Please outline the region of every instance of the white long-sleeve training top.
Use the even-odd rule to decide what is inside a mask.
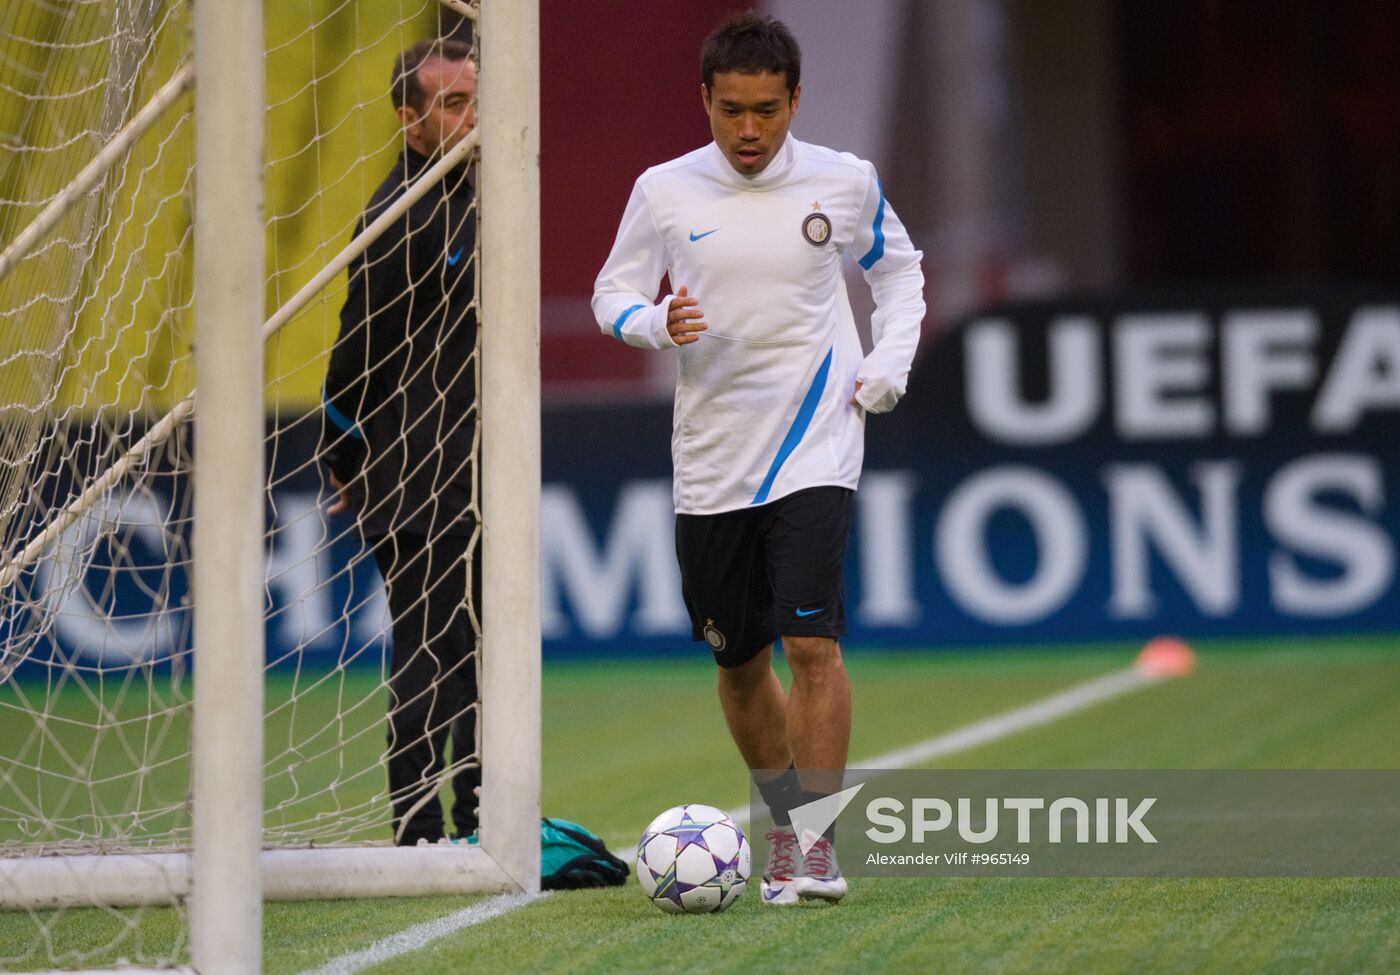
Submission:
[[[750,178],[734,170],[714,143],[646,171],[635,183],[611,253],[595,284],[592,309],[603,332],[638,348],[676,349],[665,327],[671,295],[654,302],[663,273],[698,300],[708,327],[696,342],[681,347],[673,419],[674,502],[677,513],[712,514],[774,501],[797,490],[822,485],[856,488],[863,458],[864,413],[849,403],[857,380],[862,383],[857,400],[868,412],[887,412],[903,395],[924,316],[922,258],[886,200],[871,163],[788,137],[766,169]],[[871,354],[863,356],[840,265],[847,253],[859,263],[875,297]]]

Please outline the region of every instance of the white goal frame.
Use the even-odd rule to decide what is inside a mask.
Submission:
[[[130,468],[194,412],[196,425],[194,586],[196,591],[192,852],[52,856],[0,859],[0,910],[169,904],[188,898],[193,970],[200,972],[256,972],[261,966],[262,901],[479,892],[539,891],[540,732],[539,447],[539,179],[538,0],[439,0],[444,6],[478,21],[482,75],[478,130],[451,151],[267,321],[263,321],[263,30],[261,2],[194,3],[196,376],[197,392],[181,402],[8,567],[7,575],[38,554]],[[480,275],[483,556],[480,845],[263,850],[263,345],[435,182],[479,148]],[[95,179],[192,80],[183,70],[79,178]],[[0,256],[0,270],[12,265],[48,228],[34,225]],[[53,201],[58,212],[82,192]]]

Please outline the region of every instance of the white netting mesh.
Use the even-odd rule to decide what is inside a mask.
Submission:
[[[188,415],[193,376],[193,94],[181,93],[25,253],[0,259],[0,897],[25,881],[9,867],[35,856],[183,849],[190,845],[190,729],[193,692],[191,554],[195,447]],[[270,847],[390,842],[392,814],[385,756],[392,620],[379,570],[351,517],[326,513],[334,492],[322,461],[322,388],[350,289],[343,273],[267,342],[266,842]],[[395,470],[417,493],[385,499],[382,487],[351,484],[356,503],[392,516],[369,520],[371,533],[394,532],[378,560],[399,581],[400,622],[427,605],[419,643],[468,642],[463,659],[427,658],[428,719],[444,728],[427,745],[427,784],[398,782],[397,798],[416,824],[454,774],[479,764],[472,740],[476,654],[477,495],[476,206],[458,171],[411,209],[400,246],[373,248],[351,273],[401,282],[403,302],[374,311],[369,332],[342,334],[341,362],[364,349],[362,384],[335,400],[370,435],[361,470]],[[436,0],[300,0],[266,5],[266,313],[270,316],[344,248],[380,182],[397,172],[405,138],[388,96],[397,53],[425,37],[470,37],[470,26]],[[8,0],[0,6],[0,247],[8,247],[191,61],[188,0]],[[92,908],[0,912],[0,967],[89,966],[126,958],[161,963],[187,956],[183,908],[106,908],[95,894]],[[445,771],[433,763],[453,715],[461,717]],[[424,694],[392,701],[402,713],[420,709]],[[391,748],[403,754],[415,746],[401,726]],[[401,449],[385,447],[385,430],[395,422]]]

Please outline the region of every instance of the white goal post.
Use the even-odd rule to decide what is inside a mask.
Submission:
[[[264,469],[262,443],[263,358],[258,305],[246,298],[261,291],[264,274],[262,169],[264,158],[263,14],[259,3],[200,4],[193,7],[195,86],[195,173],[194,224],[196,379],[193,571],[195,669],[192,735],[191,961],[199,973],[257,971],[261,967],[263,671],[266,656],[262,623]]]
[[[17,273],[1,313],[22,315],[33,293],[72,285],[55,334],[70,337],[123,248],[146,247],[154,217],[136,243],[124,243],[102,209],[124,201],[129,169],[138,194],[154,166],[138,171],[130,153],[145,139],[170,156],[188,126],[171,111],[193,87],[193,178],[176,179],[173,200],[193,199],[193,387],[170,401],[149,423],[112,427],[111,443],[68,443],[80,407],[62,415],[47,393],[39,404],[0,402],[0,454],[0,503],[17,490],[23,499],[0,513],[0,596],[16,608],[0,621],[0,733],[33,712],[33,735],[0,769],[0,908],[49,924],[54,911],[172,905],[184,913],[189,940],[172,955],[136,960],[155,965],[187,964],[200,973],[260,969],[262,901],[506,891],[538,892],[540,867],[539,328],[539,33],[537,0],[424,0],[472,21],[481,75],[477,129],[427,169],[346,246],[337,241],[313,273],[298,266],[292,295],[270,288],[264,240],[275,240],[264,214],[263,186],[271,164],[262,137],[268,112],[262,3],[192,3],[193,61],[176,64],[144,104],[106,109],[102,143],[63,189],[31,200],[21,228],[0,241],[0,290]],[[481,767],[479,843],[405,847],[363,842],[387,821],[386,797],[363,783],[383,769],[346,768],[336,749],[383,725],[383,681],[362,699],[349,699],[343,665],[325,679],[297,666],[280,703],[264,700],[268,628],[294,629],[308,601],[329,602],[330,581],[281,553],[272,536],[323,525],[319,509],[283,521],[273,486],[284,475],[266,466],[298,419],[266,430],[265,388],[295,371],[264,377],[265,347],[309,309],[337,302],[326,291],[413,203],[476,160],[477,399],[480,544],[483,550],[479,648],[476,756],[454,756],[439,785],[467,760]],[[123,587],[155,588],[147,633],[166,625],[181,598],[193,608],[192,652],[106,668],[102,654],[126,639],[113,592]],[[77,758],[66,741],[74,726],[51,697],[37,705],[21,679],[38,647],[50,647],[49,681],[78,685],[95,709],[92,747],[124,752],[133,769],[114,776]],[[54,619],[72,611],[84,603],[84,626],[103,635],[95,657],[65,656]],[[328,726],[291,730],[311,709],[302,682],[344,697]],[[62,755],[62,802],[88,810],[43,823],[50,783],[41,756]],[[159,469],[158,459],[184,452],[192,417],[193,437],[190,531],[181,480]],[[94,596],[83,591],[86,554],[109,547],[111,586]],[[190,769],[189,798],[157,803],[145,779]],[[80,382],[84,348],[53,352],[53,384]],[[337,568],[334,581],[363,615],[383,600]],[[162,0],[129,0],[152,39],[168,19]],[[56,236],[81,257],[75,270],[38,269]],[[312,631],[303,619],[300,641],[342,639],[341,658],[353,664],[367,652],[352,638]],[[119,561],[126,549],[149,544],[169,552],[169,567]],[[311,580],[288,605],[269,610],[272,586],[292,577]],[[35,357],[30,349],[0,348],[0,396],[11,366]],[[316,527],[318,567],[344,538]],[[153,39],[128,74],[161,71]],[[295,822],[288,813],[314,789],[326,801]],[[133,808],[111,809],[106,790],[118,778]],[[298,149],[299,163],[339,133],[318,121],[316,149]],[[158,719],[141,726],[127,711],[148,700]],[[361,203],[383,173],[357,175]],[[279,776],[277,805],[263,797],[268,775]],[[189,575],[189,593],[180,596],[170,565]],[[49,491],[65,503],[48,511],[35,500]],[[192,729],[192,752],[169,742]],[[178,234],[161,269],[178,264]],[[176,315],[192,306],[176,296],[168,304]],[[92,778],[92,801],[81,797],[84,774]],[[263,294],[277,296],[265,318]]]
[[[492,649],[483,655],[483,746],[485,753],[482,816],[483,842],[501,869],[520,890],[538,891],[540,868],[539,838],[541,705],[540,594],[540,418],[539,25],[537,0],[484,0],[481,10],[482,90],[479,125],[482,131],[482,251],[488,255],[481,267],[483,321],[500,323],[482,329],[482,419],[487,432],[483,472],[484,576],[484,644]]]

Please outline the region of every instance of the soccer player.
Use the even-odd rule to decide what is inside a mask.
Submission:
[[[904,392],[924,313],[921,258],[886,199],[872,165],[848,154],[797,141],[788,131],[800,103],[800,49],[786,26],[770,17],[740,12],[723,21],[703,44],[701,97],[715,141],[643,173],[633,189],[610,255],[596,282],[592,308],[603,333],[640,349],[679,350],[672,444],[677,553],[694,639],[707,641],[718,665],[718,695],[730,732],[775,818],[762,890],[765,904],[793,904],[804,898],[841,899],[847,891],[828,831],[802,856],[788,810],[840,789],[847,756],[851,715],[850,687],[838,644],[845,627],[842,574],[853,497],[862,463],[865,414],[891,410]],[[872,351],[864,356],[843,285],[842,260],[857,261],[875,296]],[[793,678],[787,693],[771,666],[773,646],[779,637]],[[662,274],[677,290],[654,303]]]
[[[465,166],[447,175],[350,265],[339,339],[331,354],[324,390],[323,454],[339,497],[330,513],[354,508],[361,534],[372,551],[386,585],[392,623],[387,761],[395,842],[406,846],[445,837],[443,810],[437,794],[450,729],[454,763],[452,823],[457,836],[468,837],[478,828],[476,792],[482,777],[475,763],[476,628],[468,603],[480,606],[480,545],[473,547],[473,448],[477,419],[473,354],[476,343],[473,194]],[[355,232],[360,232],[474,127],[476,70],[468,46],[458,40],[424,41],[404,51],[396,61],[390,98],[403,127],[405,148],[369,202]]]

